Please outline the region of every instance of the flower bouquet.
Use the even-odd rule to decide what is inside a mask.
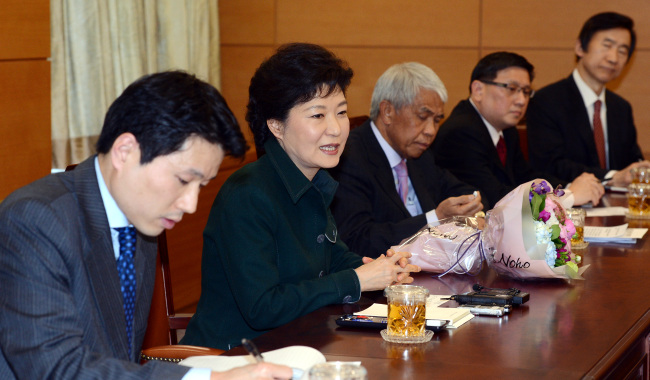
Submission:
[[[402,241],[400,245],[391,247],[394,251],[411,252],[410,263],[420,266],[423,271],[437,273],[441,273],[440,277],[450,272],[462,274],[477,274],[482,266],[482,258],[480,254],[480,234],[477,220],[474,218],[457,216],[440,220],[436,223],[427,225],[412,236]]]
[[[559,189],[554,191],[547,181],[540,179],[521,185],[502,198],[488,214],[482,236],[482,241],[489,266],[502,275],[522,279],[552,278],[573,279],[583,279],[581,275],[589,265],[578,268],[571,250],[571,238],[575,232],[575,227],[567,215],[559,199],[563,192]]]

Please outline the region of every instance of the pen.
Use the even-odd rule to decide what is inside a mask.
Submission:
[[[246,351],[255,358],[256,362],[264,362],[263,358],[255,344],[250,340],[245,338],[242,339],[242,344]]]

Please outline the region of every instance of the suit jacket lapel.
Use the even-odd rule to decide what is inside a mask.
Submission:
[[[616,147],[621,147],[625,145],[623,142],[620,142],[621,134],[616,132],[615,126],[621,122],[616,119],[616,115],[621,114],[611,99],[611,94],[605,89],[606,116],[607,122],[607,145],[609,149],[608,160],[608,168],[617,167],[616,157],[627,156],[620,151],[616,151]],[[625,149],[633,149],[636,147],[629,146]]]
[[[405,217],[411,216],[400,198],[396,190],[392,169],[385,154],[375,136],[370,125],[370,119],[361,126],[357,128],[361,129],[362,140],[367,152],[367,157],[372,158],[368,161],[372,167],[368,168],[372,171],[381,191],[385,192],[388,199],[396,205],[403,213]],[[407,161],[407,169],[411,169],[409,167]]]
[[[428,184],[430,184],[436,181],[436,179],[431,180],[430,178],[432,171],[428,165],[422,165],[425,161],[423,155],[430,155],[431,159],[429,162],[433,162],[433,152],[427,149],[419,159],[415,160],[407,160],[407,167],[410,179],[422,210],[426,213],[429,210],[434,209],[437,205],[431,194],[435,194],[434,190],[429,188]]]
[[[94,158],[93,156],[77,166],[74,171],[75,181],[75,189],[82,207],[87,228],[88,246],[84,248],[84,261],[89,274],[89,281],[92,287],[95,302],[106,333],[114,351],[116,357],[124,359],[128,358],[128,350],[122,297],[110,229],[98,186],[94,165]]]
[[[598,166],[599,164],[598,154],[596,149],[591,122],[581,94],[572,76],[569,76],[568,81],[569,94],[568,101],[572,103],[567,108],[571,110],[579,110],[575,112],[572,112],[573,124],[577,130],[580,138],[583,142],[592,163]]]
[[[472,120],[470,124],[473,133],[480,141],[481,146],[491,147],[490,161],[492,161],[492,167],[502,172],[512,180],[514,180],[512,170],[507,170],[513,166],[511,161],[514,157],[514,153],[508,143],[508,139],[504,138],[506,143],[507,153],[506,167],[502,164],[495,146],[489,133],[488,128],[478,112],[467,99],[461,102],[461,112],[471,115]]]

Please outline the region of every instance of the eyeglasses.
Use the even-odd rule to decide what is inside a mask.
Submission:
[[[513,96],[521,91],[525,97],[530,98],[534,96],[535,92],[532,88],[528,87],[522,87],[512,84],[502,83],[484,80],[481,80],[483,83],[496,86],[501,87],[508,90],[508,95]]]

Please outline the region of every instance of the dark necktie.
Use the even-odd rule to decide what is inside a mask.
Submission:
[[[603,128],[600,116],[601,106],[601,100],[597,100],[594,104],[593,131],[594,139],[601,168],[606,169],[606,160],[605,145]]]
[[[499,140],[496,146],[498,154],[500,160],[504,167],[506,164],[506,155],[507,155],[505,143],[503,136],[500,136]]]
[[[408,189],[408,175],[407,168],[405,160],[401,160],[399,164],[397,164],[394,168],[396,172],[398,179],[398,194],[406,206],[407,201]]]
[[[128,347],[129,357],[131,357],[131,348],[133,324],[136,293],[136,276],[134,263],[134,259],[136,240],[136,232],[134,227],[114,228],[119,234],[120,255],[117,261],[117,268],[120,279],[121,289],[123,296],[123,301],[128,342]]]

